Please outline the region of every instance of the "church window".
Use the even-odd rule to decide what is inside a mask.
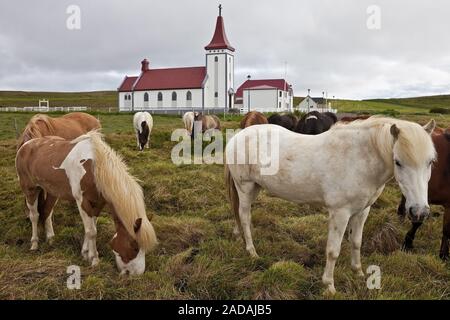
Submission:
[[[218,62],[218,57],[216,56],[214,61],[217,62]]]
[[[128,98],[128,96],[126,94],[124,98],[126,101]]]
[[[192,99],[192,95],[191,91],[188,91],[186,94],[186,99],[187,101],[191,101]]]
[[[144,98],[144,102],[148,102],[149,100],[149,94],[146,92],[145,91]]]
[[[157,101],[163,101],[163,96],[161,92],[159,92],[158,95],[157,99],[159,100]]]
[[[279,92],[279,97],[282,97],[282,91]]]
[[[176,92],[172,92],[172,101],[176,101],[177,100],[177,96]]]
[[[215,95],[215,98],[218,98],[218,92],[216,90],[214,97]]]

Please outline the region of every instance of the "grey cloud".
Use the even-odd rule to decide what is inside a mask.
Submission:
[[[223,12],[228,38],[236,50],[236,86],[243,82],[248,73],[254,78],[284,77],[286,61],[288,82],[292,82],[296,95],[304,95],[309,87],[318,96],[324,89],[332,96],[351,98],[394,97],[446,93],[450,91],[450,42],[446,40],[446,33],[450,28],[450,2],[443,0],[426,1],[422,0],[370,1],[366,0],[268,1],[247,0],[243,1],[222,0]],[[0,89],[27,90],[53,90],[68,91],[116,89],[124,75],[138,74],[140,60],[146,56],[153,67],[195,66],[204,64],[204,47],[212,37],[217,11],[218,1],[197,0],[193,1],[148,1],[140,0],[128,1],[84,0],[62,1],[52,0],[30,1],[21,0],[0,2]],[[66,27],[66,8],[72,4],[80,5],[83,27],[78,31],[69,31]],[[380,31],[368,30],[366,26],[366,8],[373,4],[380,5],[382,17]]]

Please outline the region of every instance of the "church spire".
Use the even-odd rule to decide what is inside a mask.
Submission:
[[[205,48],[206,50],[227,49],[234,52],[235,50],[230,44],[227,38],[225,31],[224,23],[222,15],[222,5],[219,5],[219,15],[217,18],[215,31],[213,37],[211,41]]]

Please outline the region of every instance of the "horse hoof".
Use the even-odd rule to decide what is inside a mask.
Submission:
[[[36,251],[38,248],[38,244],[37,242],[33,242],[30,248],[30,251]]]
[[[91,266],[94,267],[98,265],[99,263],[99,258],[96,257],[92,259]]]
[[[335,285],[328,285],[327,289],[325,290],[323,295],[326,297],[330,297],[328,298],[334,297],[335,293],[336,295],[336,290],[334,286]]]
[[[403,243],[401,250],[404,252],[411,252],[413,249],[414,248],[412,244],[409,244],[405,242],[406,243]]]
[[[446,253],[440,253],[439,256],[441,260],[446,261],[447,261],[449,257],[449,253],[448,252]]]
[[[47,242],[51,247],[54,243],[54,239],[55,238],[51,237],[47,239]]]
[[[83,258],[83,260],[88,261],[89,259],[88,255],[88,251],[82,251],[81,254]]]
[[[364,271],[363,273],[362,269],[358,269],[360,270],[355,270],[355,275],[360,278],[364,278],[365,276]]]

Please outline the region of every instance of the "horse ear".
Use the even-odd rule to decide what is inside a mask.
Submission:
[[[134,227],[134,232],[136,233],[140,230],[142,223],[142,218],[138,218],[135,222]]]
[[[397,124],[393,124],[390,129],[390,131],[392,135],[395,138],[393,139],[397,139],[400,133],[400,131],[396,125]]]
[[[430,134],[432,133],[436,126],[436,123],[434,119],[433,119],[429,121],[423,128]]]

